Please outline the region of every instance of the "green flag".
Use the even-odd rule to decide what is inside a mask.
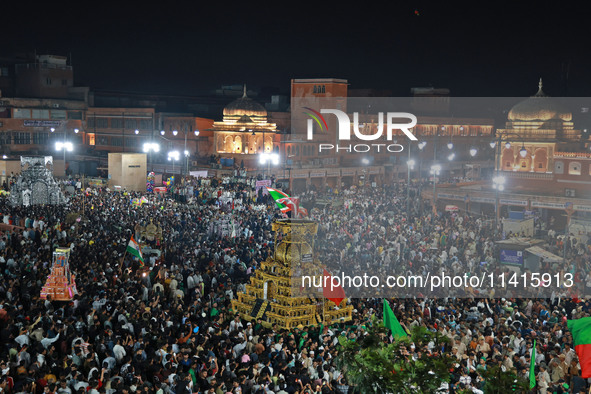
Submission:
[[[533,347],[531,356],[530,365],[529,377],[530,381],[530,386],[529,384],[530,389],[534,388],[536,384],[536,380],[535,373],[534,369],[535,369],[536,346],[536,340],[534,339]]]
[[[276,201],[285,198],[289,198],[290,196],[283,192],[274,188],[266,187],[269,193],[276,203],[277,207],[283,212],[285,213],[291,210],[287,207],[285,205],[278,202]]]
[[[408,335],[404,330],[400,324],[386,299],[383,300],[384,304],[383,305],[384,325],[392,331],[392,335],[396,338],[397,337],[405,337]]]

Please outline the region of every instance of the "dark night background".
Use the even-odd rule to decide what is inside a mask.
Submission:
[[[349,79],[350,88],[389,89],[394,96],[408,96],[410,87],[450,88],[453,96],[528,96],[536,93],[538,80],[542,76],[546,93],[555,96],[591,96],[591,57],[589,49],[589,12],[585,10],[586,3],[568,4],[555,1],[523,2],[472,2],[462,6],[452,2],[393,2],[373,4],[369,2],[304,4],[289,2],[260,3],[244,2],[234,5],[230,2],[169,2],[108,5],[104,3],[6,4],[2,6],[4,39],[0,48],[0,55],[36,50],[38,54],[71,55],[76,85],[100,89],[186,95],[194,95],[224,85],[248,83],[250,89],[277,88],[279,93],[288,94],[290,78],[335,77]]]

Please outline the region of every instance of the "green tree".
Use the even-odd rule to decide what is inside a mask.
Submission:
[[[514,371],[503,371],[500,366],[496,365],[488,368],[481,374],[485,382],[483,391],[487,394],[525,393],[530,392],[529,385],[529,381],[523,377],[518,376]]]
[[[410,337],[398,338],[391,344],[388,339],[388,331],[381,322],[374,320],[368,331],[368,335],[356,340],[350,340],[343,336],[339,337],[340,345],[339,356],[337,360],[349,383],[357,387],[360,393],[435,393],[443,382],[449,382],[451,377],[450,371],[453,367],[454,361],[449,353],[441,353],[442,346],[449,342],[448,338],[437,332],[433,333],[424,327],[413,327]],[[410,352],[410,344],[415,344],[415,358]],[[426,350],[431,341],[434,353],[430,353]]]

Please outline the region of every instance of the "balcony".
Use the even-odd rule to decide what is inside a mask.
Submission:
[[[506,171],[502,171],[502,175],[511,178],[520,179],[524,179],[547,180],[553,180],[554,176],[552,173],[540,173],[534,172]]]

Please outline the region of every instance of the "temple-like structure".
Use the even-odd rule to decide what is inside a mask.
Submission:
[[[56,249],[53,254],[53,262],[50,273],[45,284],[42,289],[40,295],[40,299],[47,299],[48,297],[53,301],[71,301],[77,292],[75,281],[75,276],[70,272],[69,264],[70,248],[63,248],[61,249]]]
[[[65,203],[66,199],[53,176],[53,156],[37,156],[29,157],[21,156],[21,173],[16,182],[11,188],[10,192],[10,203],[14,206],[19,205],[26,206],[42,204],[60,205]]]
[[[275,324],[279,327],[288,329],[300,326],[327,325],[351,320],[353,307],[344,298],[338,305],[322,296],[322,289],[304,289],[301,276],[315,273],[317,277],[322,275],[322,268],[314,258],[314,240],[318,226],[316,222],[302,219],[282,219],[273,223],[273,231],[275,232],[274,255],[263,262],[250,279],[251,283],[246,285],[246,291],[237,295],[239,299],[232,300],[233,310],[241,315],[246,321],[261,319],[265,325]]]

